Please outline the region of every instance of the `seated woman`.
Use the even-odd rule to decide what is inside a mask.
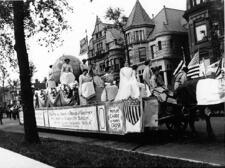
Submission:
[[[75,77],[73,73],[73,69],[71,64],[70,63],[70,59],[66,58],[64,61],[66,62],[62,65],[60,79],[61,84],[66,85],[68,85],[74,82],[75,82]]]

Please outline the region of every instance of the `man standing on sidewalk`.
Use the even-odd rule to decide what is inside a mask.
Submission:
[[[3,110],[4,110],[2,106],[0,106],[0,125],[3,125],[2,118],[3,120]]]

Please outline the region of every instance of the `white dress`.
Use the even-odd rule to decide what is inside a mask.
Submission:
[[[61,74],[60,76],[60,80],[61,84],[65,84],[68,85],[75,82],[75,77],[73,73],[73,69],[71,65],[69,64],[64,63],[62,66]]]
[[[115,99],[115,101],[123,100],[124,99],[128,99],[129,97],[134,98],[139,98],[140,94],[139,88],[137,80],[135,76],[135,73],[132,68],[127,67],[123,67],[120,71],[120,78],[119,89]]]

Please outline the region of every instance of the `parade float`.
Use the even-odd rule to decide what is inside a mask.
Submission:
[[[171,92],[164,92],[164,90],[159,89],[155,90],[151,96],[129,96],[130,92],[125,98],[116,99],[122,96],[118,93],[114,101],[98,101],[85,105],[79,105],[78,94],[77,89],[78,85],[77,81],[69,85],[60,85],[60,73],[63,63],[66,58],[70,59],[74,74],[77,80],[80,73],[81,73],[80,66],[81,62],[76,57],[68,56],[61,56],[53,66],[53,78],[50,78],[48,88],[44,90],[36,90],[34,96],[34,102],[36,122],[38,128],[68,131],[113,134],[123,135],[129,133],[141,133],[147,128],[157,130],[161,124],[165,124],[169,130],[176,131],[184,131],[191,119],[190,114],[196,113],[200,109],[208,107],[214,104],[220,104],[225,102],[225,86],[220,79],[203,79],[196,82],[191,81],[184,85],[181,94],[182,102],[178,103]],[[131,79],[125,78],[125,85],[123,84],[119,86],[122,90],[126,90],[136,82]],[[120,83],[121,81],[121,75],[123,70],[127,68],[132,73],[132,68],[125,67],[120,70]],[[23,113],[20,111],[20,123],[23,124]],[[191,93],[188,99],[187,98],[189,92],[195,92],[195,96]],[[190,103],[190,100],[194,100],[194,103]],[[209,81],[211,89],[207,89],[209,86]],[[207,98],[203,95],[207,93]],[[192,110],[186,110],[191,107]],[[55,84],[50,83],[53,81]],[[133,87],[131,90],[135,90]]]
[[[118,134],[123,135],[129,133],[139,133],[143,132],[145,127],[157,128],[161,121],[158,116],[160,110],[159,103],[155,97],[151,97],[143,99],[130,97],[127,99],[116,101],[101,102],[101,101],[86,105],[78,105],[77,97],[77,93],[72,91],[76,90],[78,83],[76,82],[70,85],[64,86],[60,86],[60,74],[63,63],[66,58],[70,58],[73,69],[74,76],[75,76],[77,80],[81,72],[80,67],[81,62],[76,57],[65,55],[58,59],[52,67],[53,73],[53,77],[47,80],[48,89],[36,90],[34,94],[34,102],[36,123],[39,128],[83,132],[103,133],[112,134]],[[175,117],[174,116],[172,108],[174,107],[170,106],[170,110],[167,109],[167,118]],[[23,124],[23,112],[20,112],[20,123]],[[165,110],[165,106],[163,110]]]

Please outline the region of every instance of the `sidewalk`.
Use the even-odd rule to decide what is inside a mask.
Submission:
[[[205,121],[200,121],[196,123],[196,127],[199,132],[200,137],[196,139],[189,138],[182,141],[174,140],[168,140],[152,143],[145,143],[135,142],[121,141],[113,139],[103,139],[95,137],[89,137],[75,136],[59,134],[44,132],[39,132],[39,136],[44,138],[48,138],[65,141],[70,141],[83,144],[102,146],[102,147],[131,152],[135,152],[147,155],[154,156],[171,159],[177,159],[190,162],[201,163],[206,163],[214,166],[225,165],[225,161],[224,159],[225,155],[224,150],[224,118],[212,118],[212,124],[217,140],[212,142],[207,140],[207,134],[205,130]],[[23,133],[23,126],[19,125],[18,120],[17,121],[6,119],[4,121],[4,125],[0,125],[0,130],[3,130],[7,132]],[[165,139],[163,132],[159,133],[159,138]]]
[[[22,155],[3,148],[0,148],[1,167],[8,168],[54,168],[52,167],[38,161],[31,159]]]

